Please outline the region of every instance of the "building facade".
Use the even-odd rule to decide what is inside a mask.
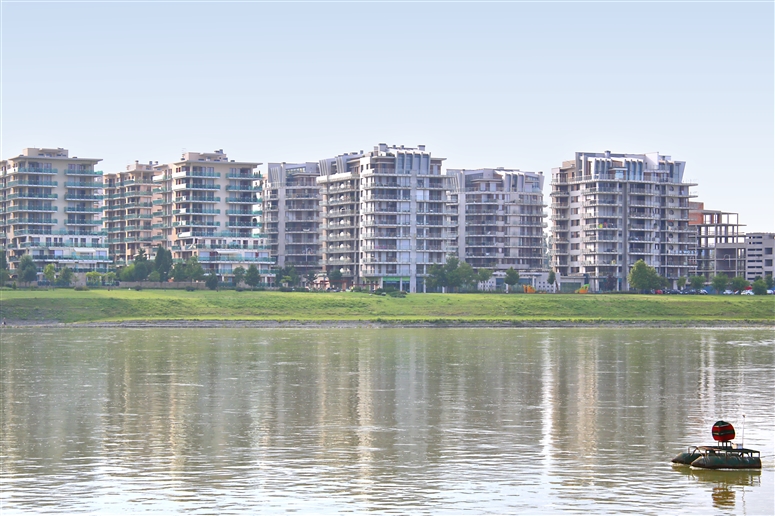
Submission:
[[[321,217],[320,196],[320,188],[316,180],[319,175],[319,165],[315,163],[292,164],[282,163],[269,163],[267,176],[263,183],[263,206],[264,228],[271,254],[278,267],[292,266],[304,277],[319,270],[321,257],[319,235]]]
[[[746,280],[752,282],[758,277],[764,278],[769,275],[775,277],[775,270],[773,250],[775,249],[775,233],[749,233],[745,235],[745,253],[746,259],[745,276]]]
[[[553,169],[551,198],[553,253],[553,267],[567,281],[575,279],[595,290],[629,290],[627,277],[634,262],[642,260],[675,285],[677,279],[695,273],[694,243],[695,230],[689,226],[689,188],[694,185],[684,181],[685,163],[657,153],[641,154],[617,154],[607,151],[602,153],[577,152],[574,160],[564,162],[561,167]]]
[[[716,210],[707,210],[702,202],[691,202],[690,207],[690,224],[696,235],[694,251],[697,265],[696,274],[705,276],[708,282],[717,274],[724,274],[731,278],[745,275],[746,263],[745,235],[741,229],[744,225],[740,223],[738,214]]]
[[[142,164],[136,161],[134,164],[128,165],[124,171],[104,175],[104,206],[103,219],[111,258],[116,265],[130,264],[142,249],[149,257],[152,251],[153,185],[154,163]]]
[[[446,187],[441,168],[443,159],[434,157],[421,145],[416,148],[380,144],[372,151],[347,154],[320,161],[320,175],[317,181],[321,188],[321,236],[323,265],[329,275],[335,270],[342,274],[345,284],[391,287],[412,292],[423,291],[428,266],[445,261],[445,219]]]
[[[68,149],[25,148],[21,154],[0,163],[0,244],[6,251],[12,273],[23,254],[31,254],[40,273],[47,264],[53,264],[58,270],[67,267],[76,272],[107,271],[110,261],[102,219],[103,173],[94,168],[102,159],[70,157]]]
[[[446,169],[448,196],[445,212],[448,221],[447,228],[449,240],[445,249],[453,253],[476,269],[505,270],[512,268],[522,270],[540,270],[544,268],[544,210],[543,191],[544,175],[539,173],[500,168],[470,170]]]
[[[261,187],[258,183],[261,178],[257,162],[237,162],[230,160],[221,149],[211,153],[186,152],[179,161],[155,166],[154,184],[153,243],[170,249],[174,261],[184,261],[196,256],[206,272],[218,275],[225,281],[231,281],[234,268],[256,265],[264,283],[270,282],[272,275],[270,269],[273,264],[262,230],[261,213],[256,207],[260,202]]]

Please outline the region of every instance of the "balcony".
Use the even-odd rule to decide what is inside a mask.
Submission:
[[[64,173],[68,176],[102,176],[104,172],[100,171],[88,170],[66,169]]]

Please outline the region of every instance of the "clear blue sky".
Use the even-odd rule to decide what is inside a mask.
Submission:
[[[687,162],[687,177],[699,183],[697,192],[708,208],[738,212],[748,231],[774,231],[774,3],[228,3],[2,3],[2,158],[11,157],[27,146],[68,147],[72,155],[103,158],[104,171],[118,171],[134,160],[167,162],[179,158],[181,150],[206,151],[223,148],[232,159],[251,161],[311,161],[384,143],[425,146],[452,168],[507,167],[546,173],[578,151],[659,152]]]

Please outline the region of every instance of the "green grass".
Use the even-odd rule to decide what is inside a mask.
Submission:
[[[454,323],[463,322],[496,323],[546,321],[569,322],[686,322],[745,321],[771,323],[775,320],[775,296],[708,296],[574,295],[416,294],[401,298],[354,293],[303,293],[212,291],[150,290],[97,290],[81,291],[59,289],[55,290],[0,290],[0,316],[11,322],[111,322],[141,320],[261,320],[310,322],[323,321],[364,321],[394,323]]]

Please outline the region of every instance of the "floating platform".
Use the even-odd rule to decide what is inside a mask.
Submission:
[[[672,461],[673,463],[689,465],[694,468],[709,469],[762,469],[760,452],[755,450],[743,448],[735,448],[731,446],[700,446],[698,447],[689,447],[687,451],[676,456]]]

